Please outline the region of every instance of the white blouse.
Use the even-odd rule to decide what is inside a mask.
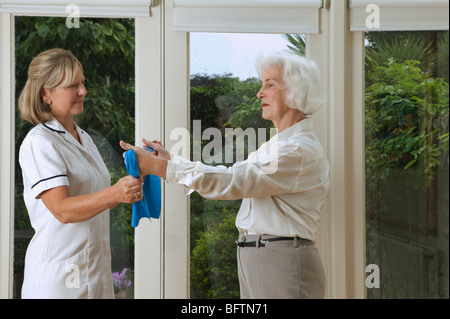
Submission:
[[[19,159],[24,181],[24,199],[32,226],[36,231],[26,251],[24,281],[22,291],[22,298],[114,298],[111,268],[109,217],[109,209],[84,222],[63,224],[57,220],[40,199],[40,195],[43,191],[60,186],[68,186],[71,196],[90,194],[104,189],[110,186],[110,175],[91,137],[76,125],[76,129],[81,139],[81,144],[54,118],[49,122],[35,126],[27,135],[20,148]]]
[[[254,152],[250,154],[247,160],[239,162],[228,168],[224,166],[211,166],[185,160],[175,155],[172,161],[167,162],[166,181],[175,183],[183,184],[208,199],[230,200],[237,199],[243,199],[241,206],[236,218],[236,226],[241,233],[248,234],[264,234],[289,237],[296,236],[314,241],[320,218],[320,210],[325,201],[329,186],[330,167],[321,144],[312,129],[312,118],[306,118],[276,135]]]

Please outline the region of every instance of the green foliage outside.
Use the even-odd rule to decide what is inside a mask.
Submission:
[[[235,242],[238,234],[235,225],[235,221],[236,211],[229,211],[229,207],[223,207],[222,210],[215,209],[214,212],[222,214],[221,220],[208,226],[206,231],[200,233],[191,255],[191,275],[192,293],[191,298],[213,299],[230,298],[239,298],[240,294],[239,292],[238,277],[236,263],[236,246]]]
[[[366,125],[368,144],[366,151],[367,167],[378,171],[376,178],[378,182],[385,179],[389,174],[389,168],[402,167],[406,169],[415,164],[422,158],[425,172],[428,177],[427,184],[434,178],[431,174],[433,168],[439,165],[439,158],[443,150],[448,149],[448,134],[438,127],[427,131],[427,119],[438,120],[444,116],[448,115],[449,102],[448,97],[448,83],[442,78],[432,78],[418,67],[419,61],[408,60],[399,64],[390,58],[386,64],[375,69],[370,75],[373,83],[366,91]],[[431,94],[433,98],[427,98]],[[436,141],[434,144],[429,141]]]
[[[366,36],[366,96],[365,105],[366,155],[366,263],[379,265],[384,284],[378,289],[367,289],[368,298],[448,298],[448,223],[448,185],[448,130],[449,98],[448,57],[448,32],[369,32]]]
[[[191,98],[191,120],[201,119],[202,123],[202,128],[215,127],[223,131],[225,127],[240,128],[245,129],[251,127],[264,127],[268,128],[272,127],[272,123],[261,118],[261,107],[256,95],[260,88],[260,84],[259,79],[251,78],[245,80],[244,81],[226,74],[209,76],[205,75],[193,75],[191,78],[191,88],[190,92]]]
[[[373,216],[388,200],[381,195],[392,172],[399,168],[404,169],[404,187],[415,189],[424,188],[427,193],[428,206],[432,206],[436,198],[430,197],[428,191],[436,187],[436,175],[442,156],[448,149],[448,114],[449,108],[448,85],[448,32],[382,32],[366,34],[369,44],[366,48],[366,101],[365,105],[366,149],[366,186],[374,191],[369,192],[378,199],[368,201],[368,215]],[[417,169],[423,173],[417,175]]]

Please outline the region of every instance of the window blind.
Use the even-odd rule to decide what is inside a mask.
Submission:
[[[68,16],[71,14],[75,14],[81,17],[130,17],[149,16],[152,0],[64,0],[0,0],[0,12],[12,13],[19,15],[55,16]]]
[[[176,31],[201,32],[238,32],[251,33],[255,32],[264,33],[295,33],[316,34],[320,32],[319,23],[319,11],[322,6],[322,0],[174,0],[174,28]]]
[[[433,30],[449,30],[449,0],[350,0],[350,25],[351,31],[410,31]]]

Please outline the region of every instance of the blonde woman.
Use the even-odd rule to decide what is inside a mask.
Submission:
[[[29,65],[28,79],[19,99],[19,108],[22,118],[36,125],[27,135],[20,148],[19,160],[23,175],[24,189],[24,199],[35,234],[29,244],[26,255],[24,281],[22,291],[22,298],[113,298],[113,288],[111,266],[109,219],[110,209],[121,203],[133,203],[142,199],[142,180],[127,176],[122,178],[114,185],[110,187],[110,175],[91,137],[74,122],[74,116],[83,113],[83,100],[87,93],[84,83],[83,69],[81,64],[71,52],[63,49],[51,49],[36,56]]]

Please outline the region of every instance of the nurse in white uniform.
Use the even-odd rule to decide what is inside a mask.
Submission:
[[[132,203],[142,199],[142,180],[126,176],[111,187],[109,173],[91,137],[74,123],[74,116],[83,113],[83,100],[87,92],[84,86],[83,70],[81,64],[69,50],[53,49],[44,52],[35,57],[31,63],[28,72],[28,79],[19,99],[19,109],[23,118],[36,125],[27,135],[20,148],[19,159],[23,174],[24,188],[24,199],[35,234],[28,247],[25,260],[25,272],[21,298],[114,298],[111,267],[109,219],[109,210],[120,203]]]

